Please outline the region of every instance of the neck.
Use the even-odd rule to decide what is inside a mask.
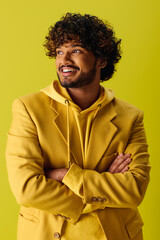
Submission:
[[[98,98],[100,93],[100,86],[99,82],[96,83],[92,82],[91,84],[84,86],[80,88],[68,88],[67,90],[71,97],[74,103],[78,105],[82,110],[89,108]]]

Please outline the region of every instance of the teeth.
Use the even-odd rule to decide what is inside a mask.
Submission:
[[[64,69],[61,71],[66,72],[74,72],[76,70],[70,69]]]

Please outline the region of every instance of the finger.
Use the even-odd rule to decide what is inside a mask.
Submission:
[[[122,153],[118,155],[113,161],[110,166],[108,170],[109,172],[114,173],[114,172],[118,166],[118,162],[121,158],[122,160],[123,154],[124,153]]]
[[[110,166],[109,171],[109,172],[114,173],[119,166],[128,158],[130,157],[130,153],[129,155],[128,153],[124,155],[123,153],[122,153],[118,155],[115,159]]]
[[[126,159],[129,158],[130,158],[131,154],[127,153],[122,156]]]
[[[122,169],[121,173],[124,173],[128,171],[129,169],[129,167],[127,166],[123,169]]]
[[[125,169],[130,162],[131,162],[131,158],[128,158],[126,159],[116,168],[115,173],[119,173],[124,169]]]

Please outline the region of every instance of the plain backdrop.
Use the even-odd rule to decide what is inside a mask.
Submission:
[[[67,12],[86,13],[98,16],[98,17],[111,23],[115,30],[117,37],[122,39],[122,45],[123,55],[121,60],[117,66],[117,71],[111,80],[102,84],[106,87],[111,88],[115,91],[116,96],[136,106],[144,111],[144,122],[149,146],[151,169],[151,180],[145,198],[139,208],[141,214],[144,221],[144,240],[153,240],[158,238],[159,234],[159,224],[160,208],[159,204],[160,192],[160,175],[159,171],[160,165],[160,145],[159,141],[160,111],[159,83],[160,79],[160,64],[159,60],[160,54],[160,49],[159,45],[160,41],[160,1],[156,0],[136,0],[132,1],[126,0],[98,0],[100,1],[86,0],[76,1],[70,0],[64,1],[44,0],[30,0],[26,1],[22,0],[8,0],[0,2],[0,107],[1,113],[0,122],[0,188],[1,192],[0,203],[0,228],[1,239],[7,240],[11,239],[16,240],[16,236],[17,220],[19,208],[14,197],[11,192],[8,181],[5,158],[5,151],[7,135],[11,122],[11,106],[14,99],[20,96],[35,92],[49,85],[53,80],[57,78],[53,59],[49,59],[45,54],[43,45],[49,26],[59,20],[61,16]]]

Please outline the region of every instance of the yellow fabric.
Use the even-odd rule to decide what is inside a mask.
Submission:
[[[85,215],[81,215],[80,219],[79,220],[76,224],[76,225],[66,222],[63,227],[63,234],[61,239],[64,240],[68,240],[72,239],[76,240],[80,240],[84,239],[89,240],[87,239],[94,240],[105,240],[107,239],[100,225],[99,220],[97,216],[93,211],[92,213]]]
[[[75,225],[92,212],[97,215],[100,224],[108,240],[127,240],[131,239],[138,240],[142,240],[142,232],[141,230],[143,223],[139,214],[137,208],[143,199],[149,180],[150,165],[148,160],[149,156],[147,149],[146,137],[143,125],[143,113],[135,107],[121,100],[114,97],[114,93],[108,89],[104,90],[105,98],[93,121],[85,159],[84,167],[82,152],[80,148],[79,132],[75,124],[75,117],[73,111],[69,108],[70,130],[70,139],[74,139],[70,145],[70,158],[72,165],[63,180],[64,184],[46,178],[44,174],[44,169],[68,167],[68,158],[67,131],[66,127],[67,123],[66,98],[61,95],[60,91],[67,93],[60,86],[56,80],[47,88],[40,92],[28,95],[15,100],[13,104],[13,117],[11,126],[9,131],[6,152],[8,174],[11,187],[17,201],[21,206],[18,226],[18,240],[39,240],[54,239],[54,235],[57,231],[63,238],[64,230],[63,226],[68,222]],[[130,170],[124,174],[111,174],[106,171],[110,164],[114,159],[118,152],[126,152],[131,153],[132,161],[130,165]],[[70,100],[70,106],[75,108],[75,104]],[[106,201],[92,201],[95,199],[106,199]],[[88,228],[92,228],[92,222],[89,221]],[[88,206],[86,213],[82,210]],[[77,229],[77,236],[81,234]]]
[[[65,101],[67,105],[67,141],[68,149],[67,147],[68,159],[68,166],[69,168],[71,163],[70,158],[70,128],[69,113],[69,101],[67,100]]]
[[[70,224],[68,221],[63,227],[63,231],[64,233],[62,237],[62,240],[67,240],[71,238],[74,239],[78,240],[87,239],[97,240],[101,239],[102,240],[106,240],[106,238],[103,231],[98,219],[97,215],[93,212],[91,210],[91,206],[89,207],[86,203],[86,205],[83,210],[82,214],[87,214],[85,213],[89,212],[91,213],[84,216],[82,215],[76,225]],[[71,108],[74,114],[75,118],[76,121],[72,122],[72,125],[75,125],[74,128],[76,128],[76,123],[77,124],[81,145],[81,147],[83,159],[83,167],[85,164],[85,156],[87,151],[92,123],[93,122],[96,115],[101,106],[102,105],[100,105],[105,98],[103,89],[101,87],[100,95],[97,101],[95,103],[93,108],[93,106],[83,111],[80,110],[78,106],[73,107]],[[68,162],[70,162],[70,143],[75,140],[74,139],[70,139],[70,135],[69,106],[69,100],[68,102],[69,97],[66,93],[65,96],[67,98],[66,102],[67,108],[67,130],[68,154]],[[88,223],[89,223],[92,222],[92,227],[88,228]],[[76,235],[78,231],[80,234]]]
[[[93,106],[91,109],[89,108],[83,111],[78,112],[73,110],[75,118],[75,124],[77,123],[79,133],[80,137],[81,146],[83,158],[83,166],[85,166],[85,156],[87,155],[87,151],[90,137],[90,133],[92,125],[92,121],[93,123],[95,116],[96,118],[96,113],[97,113],[100,107],[100,103],[102,102],[102,97],[100,94],[100,98],[96,101],[96,105],[94,110]],[[103,96],[103,91],[102,94]]]

